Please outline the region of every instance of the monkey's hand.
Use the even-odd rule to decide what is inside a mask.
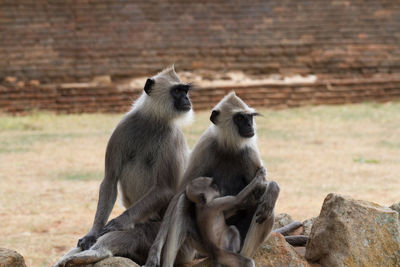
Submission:
[[[271,181],[268,185],[267,189],[264,195],[263,199],[261,203],[258,207],[256,214],[256,222],[260,224],[264,222],[265,220],[273,215],[274,208],[280,191],[280,189],[278,185],[275,181]]]
[[[262,178],[264,180],[267,174],[267,172],[265,168],[266,167],[261,166],[257,171],[256,176],[256,178]]]
[[[260,201],[266,190],[267,189],[266,184],[263,184],[261,183],[257,185],[252,192],[252,195],[255,201],[258,202]]]
[[[87,250],[97,241],[97,237],[96,235],[89,232],[88,234],[78,240],[78,242],[77,246],[81,248],[83,250]]]

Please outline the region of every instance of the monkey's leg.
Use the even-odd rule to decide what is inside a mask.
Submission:
[[[194,257],[195,257],[196,251],[193,247],[191,243],[186,239],[184,243],[181,245],[176,257],[174,264],[174,266],[185,266],[193,261]]]
[[[194,221],[190,216],[190,210],[191,203],[185,200],[178,202],[177,208],[177,212],[174,217],[171,218],[171,222],[166,241],[163,251],[163,262],[162,266],[168,267],[172,267],[174,263],[177,258],[177,254],[186,240],[191,229],[197,229]],[[180,256],[184,257],[177,260],[182,264],[184,260],[190,262],[194,257],[194,253],[181,253]],[[189,247],[187,252],[191,252]]]
[[[97,262],[104,259],[112,256],[112,253],[108,250],[105,248],[100,248],[102,247],[95,249],[91,249],[83,251],[77,254],[73,255],[66,259],[65,264],[65,266],[71,266],[88,264]]]
[[[143,224],[138,224],[132,229],[120,231],[111,232],[99,238],[98,242],[90,249],[104,248],[108,250],[115,256],[120,256],[130,258],[138,264],[144,264],[148,254],[148,252],[156,236],[160,226],[161,222],[147,222]]]
[[[223,266],[236,267],[254,267],[255,265],[253,260],[236,253],[229,251],[224,250],[222,251],[217,252],[216,258],[218,263],[225,265]]]
[[[264,201],[258,206],[254,216],[253,217],[248,231],[240,254],[247,257],[252,257],[258,247],[261,245],[271,232],[273,226],[274,220],[274,207],[279,194],[279,186],[272,180],[268,185],[267,191],[265,193]]]
[[[153,186],[145,195],[130,207],[117,217],[109,221],[104,227],[100,234],[103,235],[107,233],[112,231],[116,231],[125,230],[129,226],[136,223],[146,221],[149,217],[152,214],[161,207],[165,207],[165,203],[169,203],[174,194],[169,188],[163,188],[159,186]]]
[[[221,247],[227,250],[237,253],[240,251],[240,234],[238,230],[235,226],[234,227],[233,225],[228,228],[225,231],[222,236],[221,245]]]
[[[174,196],[169,205],[163,219],[155,240],[152,245],[148,254],[147,260],[145,266],[148,267],[160,266],[161,260],[161,256],[163,256],[164,266],[169,266],[165,263],[173,264],[177,252],[179,248],[179,243],[182,244],[186,229],[176,227],[178,223],[184,226],[185,216],[189,216],[184,212],[188,213],[188,206],[191,203],[186,199],[184,194],[180,194],[175,196]]]
[[[74,248],[69,251],[61,258],[60,259],[55,265],[55,267],[60,267],[65,265],[65,260],[70,257],[81,252],[83,250],[79,247],[76,247]]]
[[[119,240],[126,235],[120,232],[113,232],[105,235],[99,238],[95,244],[88,250],[83,251],[79,253],[76,253],[67,257],[63,261],[63,265],[59,265],[61,266],[80,265],[94,263],[109,257],[113,256],[113,249],[115,253],[119,251]]]

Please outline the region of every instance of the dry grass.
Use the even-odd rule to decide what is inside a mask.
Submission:
[[[90,228],[97,203],[98,186],[102,178],[105,148],[109,135],[122,115],[58,115],[39,113],[24,117],[0,116],[0,246],[16,250],[23,254],[28,266],[49,266],[76,243]],[[259,144],[263,159],[267,166],[270,178],[274,179],[281,185],[281,193],[277,206],[277,212],[286,212],[299,220],[318,215],[324,197],[330,192],[336,192],[386,205],[400,200],[400,103],[364,104],[347,106],[311,107],[278,111],[262,110],[263,117],[258,118]],[[184,129],[191,148],[208,124],[208,112],[198,112],[195,124]],[[123,210],[120,204],[113,211],[113,217]]]

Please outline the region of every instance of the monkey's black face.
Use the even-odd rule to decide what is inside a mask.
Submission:
[[[255,134],[253,124],[253,117],[258,114],[255,113],[253,114],[242,113],[238,112],[240,113],[236,113],[233,117],[233,120],[236,126],[240,135],[241,136],[245,138],[250,138],[254,136]]]
[[[174,106],[177,111],[181,111],[185,112],[190,110],[191,108],[191,103],[188,97],[188,93],[191,88],[192,87],[188,84],[180,84],[172,87],[170,92],[172,97],[174,101]]]

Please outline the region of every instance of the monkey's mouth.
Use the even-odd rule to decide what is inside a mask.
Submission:
[[[242,137],[249,138],[253,137],[255,135],[254,131],[250,131],[246,132],[242,132],[241,135]]]
[[[185,104],[187,105],[183,105],[177,106],[177,110],[180,111],[181,111],[185,112],[190,110],[191,109],[191,105],[189,104]]]

